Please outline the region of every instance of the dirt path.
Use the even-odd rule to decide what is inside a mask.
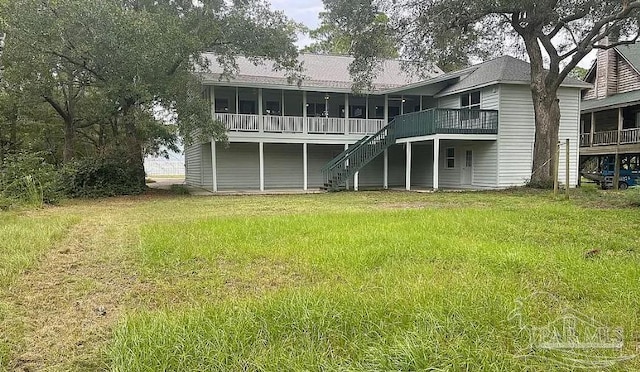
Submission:
[[[125,247],[130,247],[135,235],[133,230],[123,216],[110,208],[82,215],[82,221],[75,225],[66,237],[42,258],[39,265],[21,276],[11,290],[7,298],[18,310],[14,322],[25,325],[24,338],[21,349],[13,355],[9,368],[14,371],[105,370],[103,352],[111,330],[123,312],[123,304],[129,294],[139,283],[136,275],[128,269]]]

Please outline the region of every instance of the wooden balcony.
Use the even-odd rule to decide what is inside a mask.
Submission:
[[[598,132],[593,133],[593,137],[590,133],[582,133],[580,136],[580,146],[582,147],[601,146],[635,144],[640,143],[640,128],[631,128],[633,129],[628,129]]]
[[[385,120],[381,119],[373,119],[317,117],[276,116],[266,115],[235,114],[217,113],[215,115],[216,119],[222,122],[230,132],[247,132],[270,133],[297,134],[311,134],[356,135],[374,134],[386,125]]]

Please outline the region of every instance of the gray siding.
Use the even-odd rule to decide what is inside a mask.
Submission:
[[[202,167],[201,161],[202,161],[201,144],[193,144],[185,147],[185,180],[186,184],[194,186],[201,186],[202,180],[202,175],[201,171]]]
[[[213,173],[212,160],[211,143],[202,144],[201,150],[202,158],[202,183],[201,187],[211,190],[213,190]]]
[[[481,109],[494,110],[498,110],[499,104],[499,86],[496,85],[491,87],[485,88],[481,90]],[[451,108],[453,109],[460,108],[460,94],[455,94],[453,95],[447,96],[439,98],[438,103],[438,108]]]
[[[438,108],[450,108],[454,109],[460,107],[460,100],[459,95],[450,95],[452,96],[448,96],[440,98],[439,97],[438,104]]]
[[[337,155],[344,151],[344,145],[330,145],[308,144],[308,189],[316,189],[320,187],[324,184],[323,176],[321,171],[322,167]]]
[[[229,147],[225,148],[221,145],[216,147],[217,153],[217,178],[219,190],[252,190],[259,189],[260,184],[259,165],[259,148],[257,143],[230,143]]]
[[[476,187],[485,188],[493,188],[498,186],[498,163],[497,159],[498,153],[498,145],[496,141],[475,141],[472,146],[473,154],[473,178],[472,185]],[[464,158],[460,160],[464,161]]]
[[[561,116],[559,132],[559,140],[563,143],[560,154],[560,162],[559,175],[560,183],[565,184],[566,164],[566,150],[564,143],[566,139],[570,139],[570,154],[569,158],[570,162],[570,186],[575,186],[578,182],[578,175],[579,127],[580,105],[580,94],[577,89],[561,88],[558,92],[558,96],[560,100]]]
[[[388,168],[388,179],[389,187],[404,187],[406,179],[405,169],[406,159],[406,152],[405,145],[401,144],[396,145],[392,145],[388,150],[389,157]]]
[[[501,93],[499,121],[498,148],[499,172],[498,183],[499,187],[517,186],[525,184],[531,177],[535,128],[534,112],[530,89],[525,85],[502,85]],[[579,94],[577,88],[561,88],[558,93],[561,108],[560,141],[567,138],[571,140],[572,153],[577,148],[579,119]],[[577,158],[572,160],[572,166],[571,183],[577,182]],[[561,168],[561,174],[564,174]]]
[[[429,188],[433,187],[433,147],[432,143],[413,143],[412,148],[411,187],[425,187]]]
[[[302,189],[304,180],[303,157],[303,144],[278,144],[264,143],[264,163],[265,189]]]
[[[359,171],[359,187],[364,188],[383,188],[384,155],[380,154]]]
[[[461,173],[460,172],[461,164],[464,154],[459,141],[447,140],[440,140],[439,165],[439,187],[458,187],[460,184]],[[447,163],[446,152],[447,148],[454,148],[455,160],[454,168],[446,168]]]

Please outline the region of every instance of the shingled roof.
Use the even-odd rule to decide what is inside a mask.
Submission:
[[[354,59],[347,56],[308,54],[300,54],[299,59],[303,66],[305,78],[302,82],[301,89],[307,88],[316,90],[339,91],[351,91],[353,82],[349,72],[349,66]],[[284,71],[274,71],[272,64],[267,62],[256,65],[248,59],[243,57],[237,57],[238,74],[230,79],[229,83],[245,86],[285,86],[294,87],[287,81]],[[421,80],[417,75],[410,75],[403,71],[400,60],[385,60],[382,65],[383,69],[373,81],[375,91],[393,88],[415,83]],[[209,54],[204,56],[211,62],[210,71],[204,74],[205,83],[226,82],[226,78],[221,80],[222,67],[218,64],[214,55]],[[435,77],[444,73],[434,64],[431,76]]]
[[[448,86],[436,96],[443,96],[499,83],[518,84],[530,83],[531,79],[530,64],[524,61],[510,56],[503,56],[498,58],[482,63],[454,73],[456,76],[460,76],[458,82]],[[592,85],[580,80],[569,77],[561,85],[567,87],[586,88]],[[447,78],[445,75],[440,78]]]

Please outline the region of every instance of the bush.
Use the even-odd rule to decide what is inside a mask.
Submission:
[[[60,176],[54,165],[47,163],[42,153],[18,153],[5,156],[0,167],[0,197],[2,206],[6,208],[13,204],[26,204],[37,207],[42,206],[43,203],[54,204],[64,197]]]
[[[138,194],[144,192],[145,188],[144,184],[140,180],[137,169],[132,168],[125,160],[120,157],[112,156],[102,156],[104,157],[89,158],[77,161],[71,164],[65,165],[62,171],[62,177],[65,193],[71,197],[101,197]]]

